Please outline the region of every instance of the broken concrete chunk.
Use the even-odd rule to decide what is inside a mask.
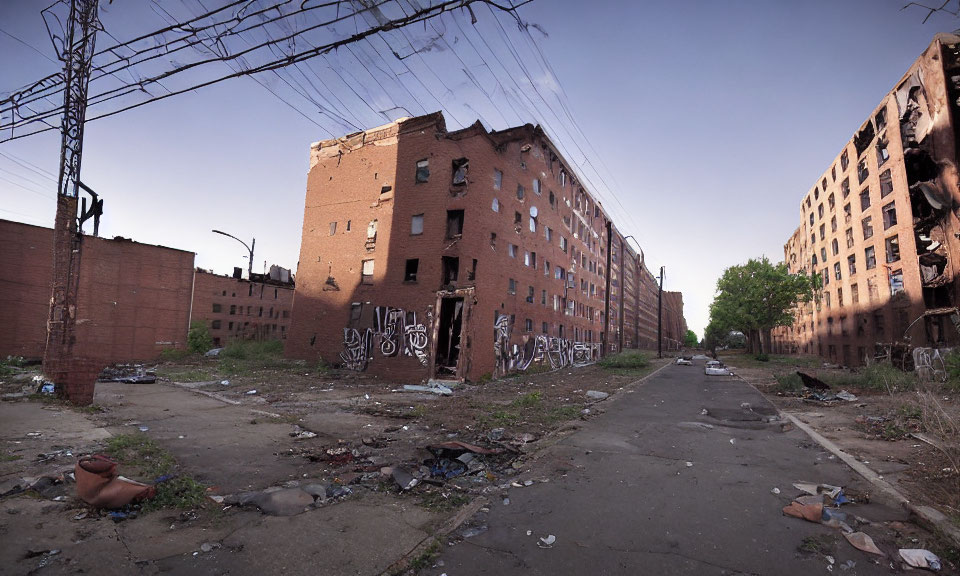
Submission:
[[[606,392],[591,390],[586,391],[586,397],[593,399],[600,400],[606,399],[610,395]]]
[[[263,513],[274,516],[292,516],[304,512],[314,501],[314,497],[301,488],[290,488],[262,493],[253,499],[252,503],[258,507]]]
[[[395,467],[392,472],[392,477],[401,490],[409,490],[418,484],[419,480],[410,473],[403,469],[398,467]]]

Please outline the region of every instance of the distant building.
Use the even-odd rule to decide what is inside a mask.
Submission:
[[[861,365],[866,358],[890,356],[906,365],[912,364],[911,350],[954,346],[960,343],[960,320],[956,263],[960,261],[960,232],[957,160],[960,105],[960,35],[939,34],[821,174],[800,202],[800,224],[783,249],[790,272],[817,276],[823,284],[814,301],[797,310],[794,326],[773,331],[773,347],[775,351],[812,353],[845,365]]]
[[[191,320],[205,322],[216,346],[222,346],[237,340],[286,340],[290,322],[294,293],[294,280],[289,270],[272,265],[270,274],[253,274],[251,279],[241,279],[237,273],[233,277],[215,274],[201,269],[196,269]]]
[[[540,365],[554,367],[590,362],[624,347],[656,347],[656,284],[636,253],[539,127],[528,125],[488,133],[480,123],[448,133],[441,113],[406,119],[312,146],[293,317],[285,352],[290,356],[311,359],[320,357],[333,364],[407,381],[441,378],[478,380]],[[682,317],[682,299],[663,313]]]
[[[80,265],[76,331],[79,356],[106,363],[155,359],[163,349],[185,346],[189,322],[194,260],[194,253],[165,247],[143,244],[122,238],[107,239],[85,235]],[[39,359],[44,353],[53,274],[53,229],[0,220],[0,317],[0,357],[11,355]]]

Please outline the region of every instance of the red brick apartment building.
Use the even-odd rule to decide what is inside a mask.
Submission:
[[[489,133],[479,122],[463,130],[447,132],[442,114],[433,113],[312,145],[296,291],[287,355],[309,359],[321,357],[331,363],[407,381],[435,378],[477,380],[539,365],[557,367],[590,362],[622,347],[649,346],[652,277],[589,191],[584,188],[540,128],[527,125]],[[652,334],[656,334],[656,299],[652,300]]]
[[[163,348],[184,346],[189,323],[194,261],[194,253],[164,247],[143,244],[120,238],[110,240],[85,235],[81,261],[76,330],[79,356],[107,363],[155,359]],[[43,357],[51,291],[53,256],[53,229],[0,220],[0,323],[4,328],[0,333],[0,356]]]
[[[289,327],[294,294],[294,281],[288,270],[272,266],[270,274],[252,274],[252,280],[216,274],[200,269],[196,270],[193,296],[192,321],[202,321],[206,323],[216,346],[222,346],[236,340],[251,340],[286,339]]]
[[[815,300],[797,311],[794,326],[773,332],[773,350],[812,353],[844,365],[860,365],[866,358],[887,356],[919,362],[934,350],[960,343],[960,321],[956,262],[960,262],[960,230],[957,162],[960,91],[960,36],[939,34],[862,125],[800,202],[800,225],[784,247],[785,260],[792,273],[818,274],[823,284]]]

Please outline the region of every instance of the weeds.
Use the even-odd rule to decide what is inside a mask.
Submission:
[[[789,395],[797,395],[803,390],[804,386],[800,376],[795,372],[789,372],[791,373],[778,374],[774,376],[778,384],[774,388],[774,392],[777,392]]]
[[[6,358],[0,361],[0,377],[9,376],[13,375],[19,372],[25,361],[22,356],[7,356]]]
[[[602,368],[620,370],[636,370],[648,367],[650,362],[648,357],[644,353],[636,351],[624,351],[624,352],[603,358],[598,363]]]
[[[434,512],[448,512],[459,508],[470,502],[469,496],[459,493],[445,494],[439,491],[432,491],[422,494],[419,503],[421,507]]]
[[[424,550],[414,558],[410,562],[406,567],[393,574],[393,576],[397,576],[400,574],[417,574],[422,570],[429,567],[433,561],[439,554],[441,549],[441,545],[439,539],[434,539],[434,541]]]
[[[143,503],[142,508],[145,513],[166,508],[193,509],[202,507],[206,499],[206,488],[190,476],[179,476],[157,484],[155,497]]]
[[[161,350],[160,356],[160,360],[167,362],[179,362],[184,360],[193,355],[190,350],[175,348],[165,348]]]
[[[911,373],[905,372],[887,363],[877,363],[866,366],[858,372],[846,372],[832,373],[824,376],[823,380],[834,387],[843,388],[855,388],[865,390],[875,390],[886,391],[891,394],[914,389],[916,384],[916,377]]]
[[[174,472],[176,463],[172,455],[143,433],[117,435],[109,438],[106,443],[105,453],[126,467],[135,469],[141,478],[151,481]],[[206,495],[205,487],[190,476],[179,475],[156,484],[156,494],[154,498],[144,502],[142,509],[146,512],[169,508],[192,509],[203,505]],[[135,476],[130,471],[124,475]]]

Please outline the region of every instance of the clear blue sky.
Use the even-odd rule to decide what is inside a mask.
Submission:
[[[924,25],[922,9],[901,10],[901,0],[770,2],[648,2],[536,0],[519,11],[548,34],[532,33],[566,94],[570,110],[586,138],[575,138],[616,194],[623,209],[608,198],[603,203],[627,232],[640,240],[651,268],[667,266],[665,289],[683,291],[689,326],[702,336],[717,279],[724,268],[764,254],[779,262],[783,245],[799,223],[798,202],[842,146],[937,32],[954,30],[960,21],[947,15],[937,15]],[[106,199],[101,236],[122,236],[197,252],[196,265],[223,273],[246,264],[239,243],[209,233],[212,227],[257,240],[256,271],[267,261],[295,269],[298,258],[309,143],[349,131],[326,119],[313,124],[247,77],[155,103],[87,126],[82,178]],[[10,91],[58,69],[58,65],[7,35],[12,33],[52,59],[54,54],[39,14],[48,1],[4,0],[0,5],[0,91]],[[478,102],[476,89],[464,83],[462,71],[441,65],[461,53],[468,68],[474,64],[456,30],[444,28],[448,45],[424,54],[425,63],[436,57],[439,79],[452,90],[438,97],[410,94],[426,111],[449,105],[466,124],[476,119],[465,106],[476,109],[493,129],[515,122],[525,111],[496,114],[497,103]],[[0,217],[52,227],[55,183],[0,156]],[[106,2],[102,19],[108,31],[121,40],[167,24],[147,3]],[[56,174],[60,141],[54,132],[0,144],[0,151]],[[320,74],[351,71],[350,60],[332,59]],[[301,98],[289,100],[305,115],[318,119],[318,111]],[[480,26],[489,25],[489,13],[478,11]],[[372,85],[365,99],[383,99]],[[346,105],[361,107],[348,93],[343,93]],[[548,90],[555,81],[541,78]],[[112,42],[101,35],[99,46]]]

